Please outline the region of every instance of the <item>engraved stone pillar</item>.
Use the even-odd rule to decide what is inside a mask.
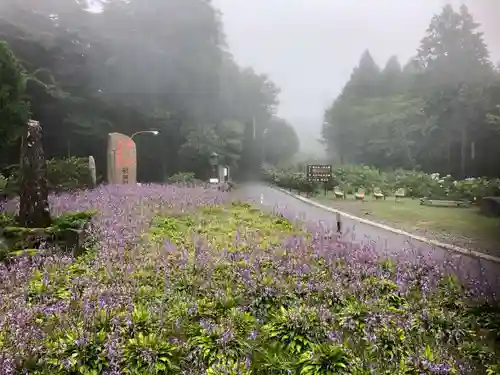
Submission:
[[[134,141],[129,137],[120,133],[110,133],[108,136],[107,171],[108,183],[113,184],[137,184],[137,169],[136,146]]]
[[[19,220],[21,225],[32,228],[43,228],[47,227],[51,224],[51,220],[48,199],[47,176],[47,171],[42,142],[42,129],[38,121],[29,120],[22,138],[21,155],[21,180],[20,201]]]

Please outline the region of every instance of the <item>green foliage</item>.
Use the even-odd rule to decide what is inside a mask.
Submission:
[[[170,183],[182,184],[191,183],[195,182],[195,174],[191,172],[179,172],[169,177],[167,181]]]
[[[49,191],[58,192],[86,189],[92,186],[92,179],[87,158],[80,158],[70,157],[72,158],[60,159],[52,159],[47,161],[47,178]]]
[[[477,200],[487,196],[500,196],[500,179],[489,179],[482,177],[484,178],[471,178],[459,181],[457,181],[454,187],[456,191],[457,195],[464,197],[471,201]]]
[[[256,158],[260,153],[250,130],[253,116],[256,121],[256,134],[259,139],[276,111],[278,89],[268,77],[238,66],[227,49],[222,31],[221,19],[211,2],[194,0],[111,1],[103,1],[101,13],[85,11],[87,1],[73,1],[69,4],[58,0],[47,5],[29,0],[7,0],[6,10],[0,18],[0,36],[12,47],[13,54],[5,49],[0,59],[11,61],[14,53],[23,64],[29,78],[26,88],[26,98],[31,104],[32,117],[40,122],[43,128],[45,153],[58,159],[70,155],[95,155],[99,174],[105,175],[106,138],[109,131],[129,134],[146,129],[158,129],[157,137],[145,136],[137,137],[139,177],[143,181],[163,181],[164,177],[182,171],[191,171],[201,176],[207,171],[207,155],[215,151],[233,168],[254,168],[261,163]],[[1,151],[8,136],[14,136],[13,127],[19,121],[0,121],[4,128],[0,128]],[[13,62],[3,76],[11,80],[1,87],[17,88],[23,75],[12,71]],[[6,164],[16,163],[19,157],[17,145],[12,145],[6,158],[0,158]],[[24,99],[12,92],[9,97],[13,99],[9,108],[23,107]],[[129,30],[126,36],[120,30]],[[1,130],[9,129],[8,135]]]
[[[81,158],[71,157],[63,159],[52,159],[47,161],[47,176],[48,188],[50,192],[57,193],[79,190],[90,188],[93,184],[88,162],[88,158]],[[19,169],[11,169],[12,176],[8,179],[5,191],[10,195],[17,195],[19,191],[19,184],[20,182]]]
[[[360,165],[349,165],[333,168],[332,178],[329,182],[324,184],[308,182],[305,172],[298,172],[292,169],[286,170],[281,170],[268,166],[264,168],[264,177],[266,181],[286,189],[295,190],[299,192],[314,194],[325,188],[331,192],[337,186],[347,194],[352,194],[359,189],[364,189],[367,194],[371,194],[374,188],[379,188],[385,196],[393,195],[397,189],[405,188],[406,196],[414,198],[426,197],[432,199],[466,200],[472,202],[479,202],[484,196],[497,196],[500,192],[500,179],[470,178],[463,180],[455,180],[450,176],[441,176],[437,173],[429,174],[422,172],[399,169],[392,172],[384,172],[372,167]]]
[[[9,145],[20,136],[22,127],[27,121],[29,117],[29,107],[26,98],[26,82],[27,78],[23,68],[9,46],[5,41],[1,41],[0,44],[0,157],[3,157],[6,150]]]
[[[285,162],[289,162],[299,150],[300,146],[300,142],[294,128],[284,120],[274,118],[269,124],[265,132],[262,145],[263,151],[263,158],[265,162],[274,165],[278,165]]]
[[[445,277],[438,283],[432,282],[422,273],[420,281],[408,285],[409,291],[400,287],[401,270],[389,261],[352,271],[354,265],[339,261],[330,262],[313,252],[304,232],[283,218],[268,215],[246,204],[234,203],[227,206],[209,206],[195,212],[187,212],[156,217],[149,234],[150,245],[140,249],[144,254],[139,267],[129,268],[124,275],[130,301],[115,303],[101,295],[99,304],[71,299],[70,291],[79,280],[94,275],[96,284],[116,285],[116,280],[109,275],[111,264],[97,265],[91,253],[71,264],[52,264],[43,272],[35,271],[28,284],[27,303],[34,306],[41,301],[68,302],[72,309],[65,313],[63,325],[59,313],[37,314],[36,325],[47,332],[39,357],[25,358],[22,364],[34,374],[100,374],[112,369],[120,369],[126,374],[177,374],[188,370],[209,374],[346,374],[367,375],[373,373],[418,374],[446,369],[450,374],[459,374],[460,365],[473,366],[481,371],[493,373],[498,353],[491,344],[498,333],[498,310],[484,306],[472,306],[464,297],[464,290],[455,277]],[[282,245],[291,238],[303,238],[307,246],[288,252]],[[243,231],[258,244],[259,250],[249,244],[247,237],[234,241]],[[168,251],[156,251],[165,241],[169,244]],[[307,270],[300,273],[298,268],[307,266]],[[123,257],[133,253],[126,250]]]
[[[52,226],[55,232],[62,231],[69,229],[80,229],[85,227],[89,223],[90,223],[93,217],[99,213],[93,209],[88,211],[84,211],[72,213],[67,213],[54,218],[52,222]]]
[[[64,374],[68,372],[81,375],[96,375],[102,373],[107,364],[104,348],[105,336],[106,332],[101,330],[87,340],[83,341],[78,340],[84,332],[80,329],[74,331],[70,331],[57,330],[55,333],[51,342],[47,343],[47,351],[46,355],[47,371],[52,371],[57,374]]]
[[[29,228],[19,227],[15,217],[3,212],[0,213],[0,239],[4,238],[5,249],[0,249],[0,260],[15,258],[22,256],[30,256],[39,254],[39,249],[45,250],[49,253],[53,251],[71,251],[74,253],[82,253],[88,251],[94,244],[92,236],[89,235],[80,237],[80,233],[84,235],[89,228],[89,225],[97,212],[92,210],[73,213],[67,213],[59,216],[54,219],[50,227],[44,228]]]
[[[8,184],[8,179],[2,175],[0,175],[0,197],[2,194],[6,194],[6,188]]]
[[[303,353],[302,352],[299,364],[301,366],[300,375],[323,375],[341,373],[348,371],[350,363],[350,355],[342,346],[328,345],[322,344],[324,345],[314,345],[311,350]]]
[[[127,365],[125,374],[140,375],[145,373],[158,375],[167,374],[174,374],[178,368],[174,361],[178,358],[178,348],[169,342],[167,337],[153,333],[145,334],[139,331],[136,336],[127,340],[124,349],[124,361]],[[148,324],[147,319],[144,323]]]
[[[8,213],[4,212],[0,212],[0,228],[4,228],[9,226],[13,226],[14,225],[16,221],[14,216]]]
[[[349,81],[324,115],[323,137],[331,157],[342,163],[370,164],[382,169],[393,168],[417,169],[430,173],[449,174],[463,178],[470,176],[498,176],[500,172],[499,166],[491,161],[500,158],[498,151],[489,152],[499,142],[498,121],[500,75],[490,62],[488,50],[479,27],[465,6],[456,11],[448,4],[440,14],[433,17],[414,57],[403,69],[395,57],[391,57],[382,72],[367,51],[363,54]]]

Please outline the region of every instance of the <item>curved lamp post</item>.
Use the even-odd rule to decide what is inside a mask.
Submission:
[[[212,168],[211,174],[209,182],[212,183],[219,183],[219,179],[218,175],[217,170],[219,155],[215,152],[214,152],[210,155],[209,160],[210,164]]]
[[[159,134],[159,131],[155,130],[142,130],[144,131],[139,131],[132,134],[130,137],[133,141],[133,139],[136,135],[143,134],[147,133],[155,135],[155,136]]]
[[[140,131],[133,133],[130,137],[130,138],[133,142],[135,136],[142,134],[151,134],[155,136],[159,134],[159,131],[155,130],[142,130],[144,131]],[[162,170],[163,168],[163,157],[162,159]]]
[[[268,131],[268,128],[265,128],[262,135],[263,139],[262,138],[261,161],[261,166],[262,168],[266,161],[266,155],[267,151],[266,147],[265,142],[266,135]]]

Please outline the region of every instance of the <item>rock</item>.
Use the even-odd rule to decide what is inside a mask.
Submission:
[[[500,217],[500,197],[484,197],[481,202],[480,211],[483,215],[491,217]]]
[[[96,171],[96,167],[95,160],[93,156],[89,156],[88,162],[89,164],[89,168],[91,179],[91,186],[93,189],[96,185],[97,181]]]
[[[62,238],[64,242],[64,245],[67,250],[72,252],[73,256],[77,257],[85,252],[84,242],[85,238],[84,234],[84,230],[70,229],[66,229],[62,235]]]

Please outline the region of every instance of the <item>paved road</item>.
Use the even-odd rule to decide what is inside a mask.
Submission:
[[[494,291],[500,292],[500,264],[489,261],[452,253],[448,250],[431,245],[400,234],[398,234],[344,217],[340,217],[342,235],[342,239],[350,243],[369,247],[382,254],[399,254],[404,253],[413,258],[430,257],[439,262],[452,262],[457,264],[462,277],[472,277],[488,283]],[[310,205],[291,196],[264,184],[248,184],[241,187],[234,193],[237,198],[261,205],[264,209],[282,213],[289,218],[297,218],[315,224],[330,228],[336,231],[338,215],[329,211]]]

